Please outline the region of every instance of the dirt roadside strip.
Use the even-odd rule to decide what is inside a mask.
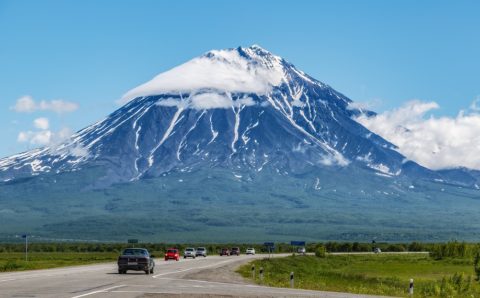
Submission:
[[[249,280],[244,278],[239,274],[235,272],[238,267],[243,264],[251,261],[254,259],[248,260],[243,259],[238,261],[226,264],[220,267],[214,268],[209,268],[196,272],[190,273],[184,276],[185,279],[201,280],[204,281],[221,282],[239,284],[255,284]]]

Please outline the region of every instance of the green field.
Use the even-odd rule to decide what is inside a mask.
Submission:
[[[67,253],[57,252],[53,253],[49,252],[34,252],[28,254],[28,261],[25,261],[25,255],[21,253],[12,252],[14,253],[0,253],[0,272],[40,269],[78,265],[106,262],[110,262],[116,260],[118,256],[118,253],[110,252],[97,252],[81,253],[65,252]]]
[[[415,297],[480,297],[480,283],[474,279],[473,260],[448,258],[436,261],[427,254],[411,254],[393,255],[389,254],[367,255],[328,255],[323,258],[312,256],[296,256],[258,260],[252,262],[239,268],[238,272],[247,278],[251,278],[251,268],[254,263],[256,270],[256,282],[261,283],[258,272],[260,267],[264,267],[264,277],[263,284],[278,287],[289,287],[289,274],[293,271],[295,275],[295,287],[306,289],[392,296],[408,296],[409,279],[413,278],[415,282]]]

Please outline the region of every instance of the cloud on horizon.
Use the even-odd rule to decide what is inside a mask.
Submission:
[[[26,95],[17,99],[16,103],[11,109],[19,113],[31,113],[37,111],[51,111],[60,114],[72,112],[78,109],[80,107],[77,103],[65,101],[60,99],[56,100],[49,100],[51,101],[42,100],[38,103],[34,100],[32,96]]]
[[[354,119],[370,130],[399,147],[398,151],[409,159],[429,168],[434,169],[441,169],[463,167],[480,170],[480,114],[477,108],[478,99],[472,103],[468,112],[462,111],[455,117],[436,117],[432,115],[427,116],[430,111],[440,108],[436,102],[411,101],[398,108],[369,117],[364,114]]]
[[[49,122],[48,118],[41,117],[43,118],[38,118],[33,121],[33,126],[38,130],[31,130],[18,132],[17,141],[21,143],[27,143],[36,146],[55,146],[68,139],[73,133],[71,129],[67,127],[65,127],[57,131],[53,131],[49,129]]]
[[[43,130],[47,130],[49,127],[49,122],[48,118],[42,117],[34,120],[34,126],[39,129]]]

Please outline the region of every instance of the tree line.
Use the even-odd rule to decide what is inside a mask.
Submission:
[[[383,252],[418,252],[422,251],[429,252],[434,259],[441,259],[450,257],[461,258],[468,258],[473,259],[480,250],[480,244],[463,242],[452,241],[445,243],[423,243],[419,242],[403,243],[384,243],[380,242],[376,243],[366,242],[329,242],[307,243],[306,248],[307,252],[315,252],[318,247],[324,247],[326,252],[369,252],[378,247]],[[167,249],[173,247],[183,250],[187,247],[206,247],[209,252],[213,254],[223,248],[240,247],[242,253],[248,247],[254,247],[258,253],[267,251],[263,244],[257,243],[253,244],[215,243],[217,244],[192,243],[188,244],[182,243],[141,243],[137,244],[117,243],[55,243],[51,242],[45,243],[38,243],[34,242],[29,244],[29,252],[75,252],[79,253],[98,252],[106,252],[119,253],[125,248],[134,246],[147,248],[151,252],[163,252]],[[4,243],[0,245],[0,253],[7,252],[22,252],[26,249],[23,243]],[[275,243],[275,252],[280,253],[285,253],[294,252],[296,248],[287,243]]]

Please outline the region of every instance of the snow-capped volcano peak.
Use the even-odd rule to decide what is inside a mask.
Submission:
[[[136,97],[156,95],[168,93],[193,93],[204,90],[215,90],[221,92],[232,92],[264,94],[268,93],[273,86],[278,86],[284,79],[284,70],[282,59],[256,45],[248,48],[239,47],[235,49],[219,50],[212,50],[201,56],[193,59],[181,65],[159,74],[151,80],[127,92],[122,98],[122,102],[126,102]]]

